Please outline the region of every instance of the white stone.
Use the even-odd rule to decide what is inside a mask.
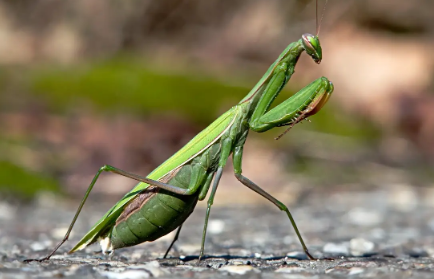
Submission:
[[[389,192],[388,203],[396,209],[402,212],[409,212],[415,209],[419,203],[419,199],[415,191],[411,186],[403,184],[392,185],[393,189],[394,190]]]
[[[17,208],[13,207],[7,203],[0,202],[0,220],[13,220],[16,214],[16,209]]]
[[[59,239],[63,239],[68,229],[67,227],[63,227],[59,228],[56,228],[51,230],[51,234],[53,237],[54,238]],[[73,231],[72,230],[69,237],[72,238],[74,235]]]
[[[362,238],[355,238],[350,240],[350,250],[352,255],[355,256],[361,256],[374,250],[375,245],[373,242],[366,240]]]
[[[44,245],[40,242],[34,242],[30,244],[30,248],[34,251],[41,251],[45,249],[46,248],[45,245]]]
[[[358,267],[353,267],[349,269],[349,271],[348,275],[354,275],[362,273],[366,270],[365,269]]]
[[[208,228],[208,232],[212,234],[219,234],[223,232],[224,231],[225,223],[224,221],[220,220],[216,219],[218,220],[213,220],[209,221]]]
[[[225,266],[219,269],[221,271],[225,271],[236,274],[241,275],[245,274],[245,273],[253,271],[257,271],[252,266],[248,265],[237,265],[235,266]]]
[[[343,254],[348,255],[349,253],[349,251],[348,246],[342,243],[338,244],[334,243],[328,243],[324,245],[323,250],[324,253],[339,254]]]
[[[152,275],[150,273],[146,271],[134,270],[126,270],[128,271],[118,272],[112,272],[108,271],[100,272],[103,276],[105,276],[110,279],[135,279],[148,278]]]

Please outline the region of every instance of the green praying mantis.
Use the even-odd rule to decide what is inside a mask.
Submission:
[[[265,198],[286,213],[308,258],[313,260],[290,212],[285,205],[243,175],[242,168],[243,147],[250,131],[262,133],[276,127],[290,126],[281,136],[296,124],[315,114],[326,104],[334,89],[333,85],[325,76],[317,79],[283,102],[270,110],[270,106],[291,77],[299,57],[305,51],[318,65],[322,59],[322,50],[318,36],[319,27],[317,23],[317,35],[303,34],[299,40],[288,45],[249,93],[235,106],[230,109],[197,135],[181,149],[147,176],[141,176],[107,165],[100,168],[91,182],[63,239],[48,256],[37,261],[48,260],[67,239],[89,195],[102,172],[112,172],[140,182],[108,211],[68,253],[73,253],[99,241],[103,253],[110,253],[116,249],[136,245],[143,242],[155,240],[178,228],[175,237],[163,257],[166,257],[179,235],[183,223],[193,211],[198,201],[204,200],[211,187],[211,192],[208,199],[200,251],[199,260],[203,257],[208,221],[215,194],[224,168],[230,155],[232,155],[235,177],[244,185]]]

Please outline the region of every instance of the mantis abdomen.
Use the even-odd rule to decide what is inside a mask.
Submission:
[[[181,225],[187,219],[194,209],[198,200],[204,199],[211,183],[220,155],[220,140],[189,162],[185,164],[173,172],[168,174],[162,181],[187,190],[192,184],[196,185],[197,189],[192,195],[182,195],[173,193],[157,187],[151,186],[144,190],[133,200],[128,204],[122,214],[117,218],[116,223],[106,235],[109,240],[109,250],[136,245],[143,242],[153,241],[169,233]]]

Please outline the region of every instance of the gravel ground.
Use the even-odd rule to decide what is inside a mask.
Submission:
[[[0,278],[146,278],[150,277],[171,278],[224,278],[234,276],[245,278],[349,278],[434,278],[434,210],[434,189],[413,187],[404,185],[392,185],[370,189],[348,186],[344,189],[319,188],[306,191],[290,206],[311,253],[320,259],[312,262],[306,258],[285,214],[266,204],[245,204],[237,206],[217,205],[213,208],[207,238],[205,260],[197,261],[204,214],[204,207],[200,205],[185,224],[175,248],[168,259],[161,259],[173,235],[167,236],[157,241],[115,251],[114,255],[106,256],[99,253],[97,245],[71,255],[65,253],[105,211],[112,204],[93,200],[85,208],[85,213],[79,219],[70,240],[49,261],[43,262],[22,263],[24,259],[44,256],[63,235],[74,212],[75,201],[61,201],[48,197],[43,197],[31,204],[14,205],[5,201],[0,202]]]

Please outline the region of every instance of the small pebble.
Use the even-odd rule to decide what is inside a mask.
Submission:
[[[361,256],[367,253],[372,252],[375,246],[373,242],[366,240],[362,238],[355,238],[350,240],[350,250],[352,255],[355,256]]]
[[[344,244],[343,243],[339,244],[333,243],[326,243],[328,244],[324,245],[323,250],[324,253],[337,254],[341,254],[348,255],[349,253],[348,247]]]
[[[208,228],[208,232],[212,234],[219,234],[223,232],[224,231],[225,223],[224,221],[220,220],[216,219],[218,220],[213,220],[209,221]]]
[[[350,268],[349,271],[348,275],[354,275],[362,273],[366,270],[365,269],[358,267],[352,267],[354,268]]]
[[[237,265],[235,266],[225,266],[219,269],[221,271],[225,271],[236,274],[241,275],[251,271],[257,271],[252,266],[248,265]]]
[[[16,214],[16,208],[13,207],[7,203],[1,202],[0,205],[0,220],[13,220]]]
[[[120,272],[116,272],[106,271],[100,272],[101,274],[102,275],[110,279],[133,279],[150,278],[151,276],[151,274],[150,273],[146,271],[134,270],[126,270],[128,271]]]
[[[67,227],[62,227],[64,228],[56,228],[51,230],[51,236],[56,239],[63,239],[68,229]],[[71,230],[69,238],[70,236],[70,238],[74,237],[74,232],[72,231]]]
[[[237,259],[235,260],[231,260],[228,262],[232,265],[250,265],[251,263],[251,261],[249,260],[243,260]]]
[[[419,199],[415,191],[415,189],[408,185],[399,185],[397,184],[392,186],[394,190],[389,192],[388,203],[392,206],[397,210],[403,212],[409,212],[415,209],[419,203]]]
[[[47,242],[34,242],[29,245],[30,248],[34,251],[42,251],[46,249],[50,244],[51,246],[51,242],[49,240],[47,244]]]

